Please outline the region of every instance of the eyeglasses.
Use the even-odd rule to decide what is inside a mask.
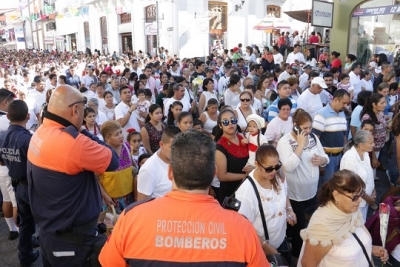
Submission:
[[[365,191],[363,191],[365,190],[361,191],[361,193],[353,195],[354,196],[349,196],[345,194],[338,191],[339,193],[339,194],[343,195],[352,200],[352,202],[356,202],[357,201],[365,195]]]
[[[252,100],[250,99],[240,99],[241,102],[250,102]]]
[[[69,108],[77,104],[82,103],[86,105],[87,103],[87,99],[85,96],[84,99],[79,101],[74,102],[67,107]]]
[[[265,171],[266,173],[270,173],[274,171],[274,170],[277,171],[282,167],[282,165],[280,161],[279,162],[276,166],[272,167],[273,166],[269,167],[266,168],[259,163],[257,162]]]
[[[237,118],[233,118],[229,120],[227,119],[221,121],[221,122],[223,126],[228,126],[229,124],[230,123],[234,125],[236,125],[238,123],[238,119]]]

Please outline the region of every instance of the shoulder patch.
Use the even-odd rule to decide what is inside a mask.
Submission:
[[[131,204],[127,207],[125,208],[124,213],[125,215],[131,210],[136,207],[140,205],[151,201],[155,199],[156,198],[150,198],[148,199],[143,200],[136,202],[135,202]]]
[[[71,125],[63,129],[63,132],[65,132],[69,134],[75,139],[76,139],[79,134],[79,133],[75,127]]]

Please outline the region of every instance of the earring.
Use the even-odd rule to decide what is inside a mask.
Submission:
[[[335,204],[339,203],[337,202],[339,201],[334,201]]]

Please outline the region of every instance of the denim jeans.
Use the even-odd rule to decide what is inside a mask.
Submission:
[[[340,162],[342,155],[343,154],[340,154],[336,156],[328,156],[329,158],[329,164],[327,164],[324,168],[324,172],[322,176],[321,175],[319,179],[318,188],[319,188],[327,181],[333,176],[334,172],[338,171],[340,166]]]

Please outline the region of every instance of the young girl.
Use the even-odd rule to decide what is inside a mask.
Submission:
[[[191,113],[187,112],[181,112],[178,117],[177,120],[177,127],[181,130],[179,131],[184,132],[191,129],[193,126],[193,117]]]
[[[183,107],[183,104],[179,101],[175,101],[170,105],[167,118],[166,121],[168,126],[176,126],[176,122],[179,115],[182,111]]]
[[[141,89],[140,88],[137,92],[138,99],[137,104],[137,111],[136,109],[137,114],[137,118],[141,127],[143,127],[143,126],[145,122],[145,118],[146,118],[148,114],[148,110],[151,104],[146,98],[145,90]]]
[[[96,136],[101,140],[103,141],[103,138],[100,132],[100,128],[99,127],[95,121],[96,114],[93,108],[88,107],[84,109],[84,119],[83,126],[92,134]]]
[[[350,93],[350,99],[354,98],[353,97],[353,92],[354,88],[351,84],[350,82],[350,78],[348,74],[342,74],[340,77],[340,81],[337,85],[337,89],[343,89]]]
[[[147,153],[146,149],[145,148],[141,146],[141,134],[134,129],[132,128],[127,130],[128,134],[127,139],[127,141],[130,145],[131,149],[131,153],[133,164],[135,168],[139,169],[139,159],[140,155]]]
[[[246,130],[245,137],[247,137],[242,140],[242,143],[246,144],[247,143],[248,144],[249,154],[249,158],[247,164],[249,164],[253,166],[255,166],[254,161],[255,163],[255,155],[258,148],[260,146],[264,144],[268,144],[268,142],[265,136],[261,133],[261,129],[265,127],[265,120],[260,116],[256,114],[250,114],[246,119],[246,120],[248,124]]]
[[[116,106],[113,101],[115,99],[110,91],[106,91],[104,94],[104,99],[106,103],[105,106],[102,107],[101,110],[106,115],[108,120],[115,120],[115,106]]]

